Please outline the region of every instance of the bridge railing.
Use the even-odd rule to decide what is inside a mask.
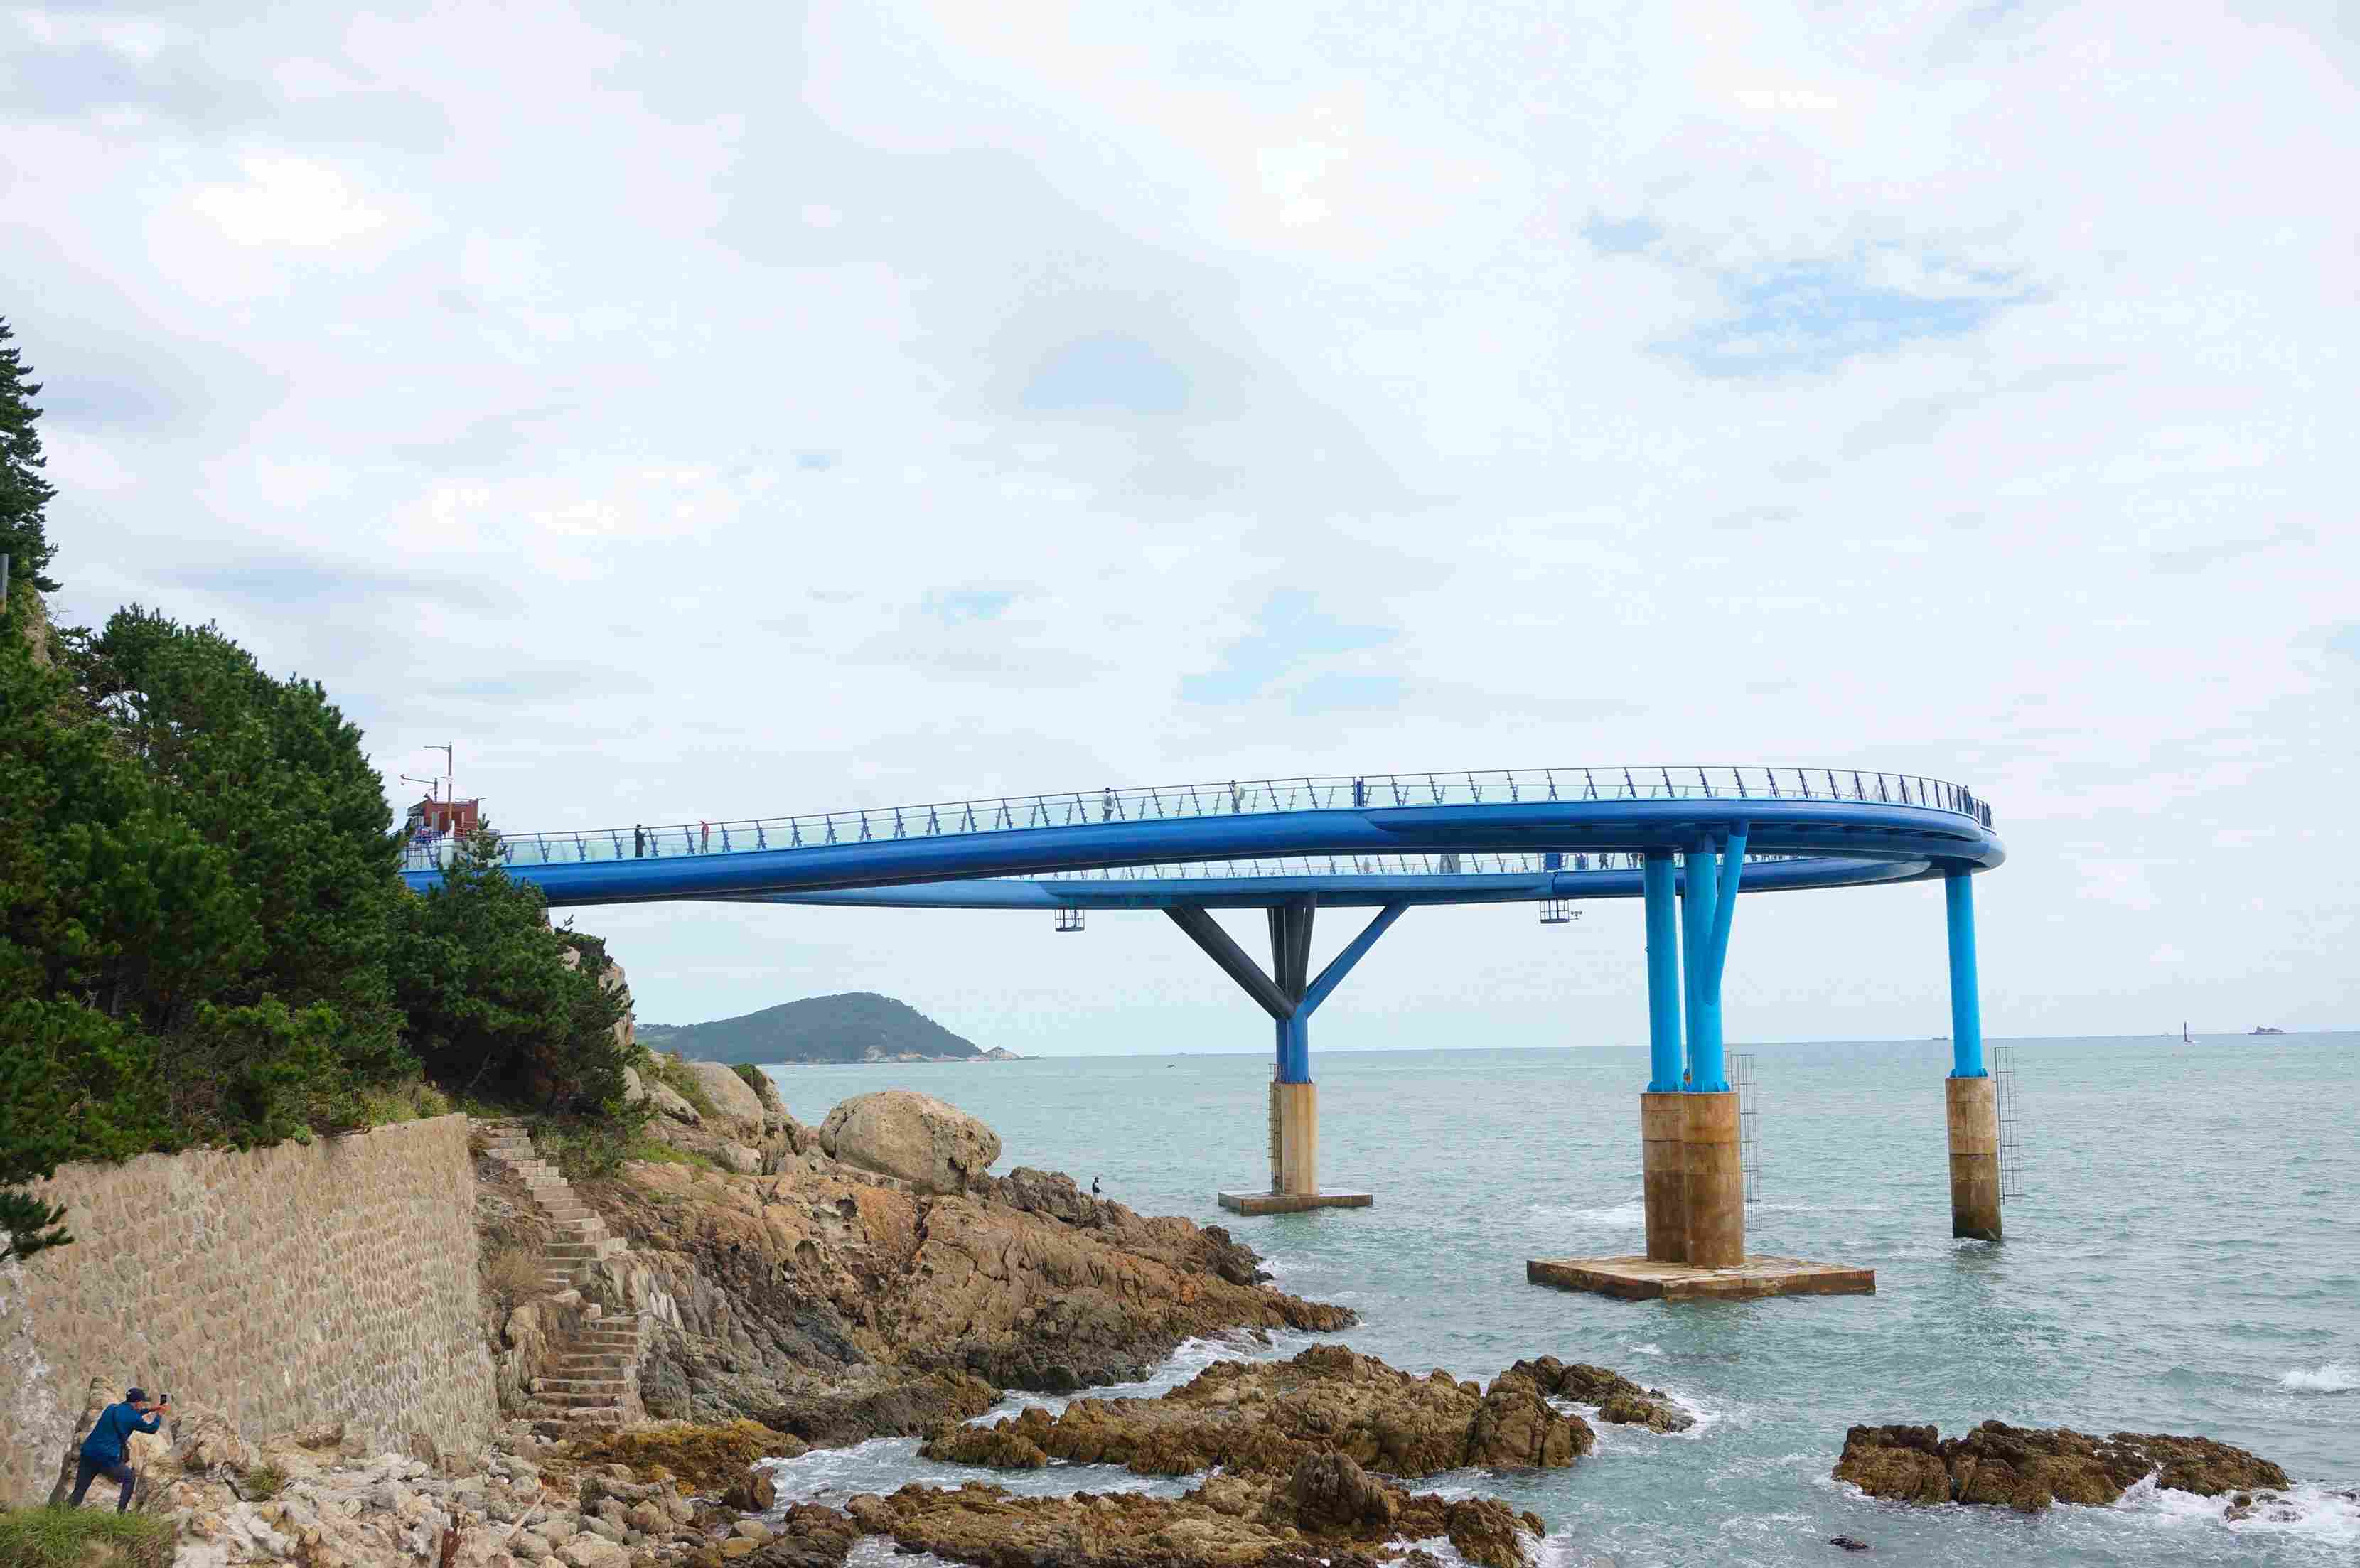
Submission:
[[[1009,796],[739,821],[637,824],[633,827],[504,835],[503,854],[512,865],[543,865],[783,850],[874,841],[1131,822],[1335,810],[1356,811],[1428,806],[1503,805],[1530,801],[1687,799],[1819,800],[1915,805],[1965,815],[1989,829],[1994,823],[1989,805],[1964,787],[1923,776],[1852,769],[1709,765],[1658,765],[1308,777]],[[454,847],[447,837],[414,840],[406,853],[405,869],[428,870],[447,864]]]
[[[1094,868],[999,879],[1053,882],[1095,881],[1123,882],[1356,876],[1543,876],[1561,872],[1639,871],[1644,857],[1636,852],[1505,852],[1363,855],[1335,855],[1202,861]],[[1748,866],[1814,857],[1776,853],[1747,853]]]

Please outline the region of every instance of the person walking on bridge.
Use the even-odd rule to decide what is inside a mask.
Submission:
[[[80,1449],[76,1482],[68,1507],[79,1508],[93,1478],[101,1475],[120,1484],[117,1513],[127,1512],[138,1475],[128,1465],[127,1438],[134,1432],[154,1433],[158,1430],[164,1407],[169,1404],[169,1395],[159,1399],[155,1406],[147,1405],[145,1392],[136,1385],[127,1390],[125,1402],[111,1405],[103,1411]]]
[[[635,825],[634,835],[634,858],[644,857],[646,839],[644,824]]]

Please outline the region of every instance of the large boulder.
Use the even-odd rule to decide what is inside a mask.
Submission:
[[[627,1067],[624,1071],[626,1104],[636,1104],[643,1100],[650,1101],[658,1111],[683,1124],[694,1126],[701,1121],[700,1115],[683,1096],[661,1081],[648,1082],[635,1069]]]
[[[728,1065],[706,1062],[691,1062],[684,1063],[717,1110],[721,1131],[749,1144],[759,1144],[764,1132],[767,1112],[759,1094]]]
[[[905,1090],[887,1090],[857,1096],[833,1108],[820,1128],[821,1145],[829,1158],[905,1181],[920,1190],[938,1193],[960,1193],[971,1178],[984,1175],[1001,1149],[999,1137],[983,1122],[934,1097]]]

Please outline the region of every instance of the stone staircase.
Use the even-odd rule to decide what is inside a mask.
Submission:
[[[538,1400],[527,1412],[530,1418],[617,1427],[641,1415],[637,1372],[643,1346],[643,1320],[637,1314],[600,1314],[553,1345],[538,1385]],[[628,1244],[608,1232],[603,1220],[577,1195],[553,1165],[539,1157],[522,1126],[507,1122],[471,1121],[471,1127],[487,1140],[487,1154],[530,1188],[536,1205],[554,1224],[556,1238],[547,1246],[543,1289],[551,1296],[581,1289],[591,1264],[624,1254]]]

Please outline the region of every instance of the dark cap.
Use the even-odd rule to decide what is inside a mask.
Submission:
[[[137,1386],[128,1388],[126,1395],[126,1401],[136,1403],[144,1401],[146,1398],[144,1390]]]

